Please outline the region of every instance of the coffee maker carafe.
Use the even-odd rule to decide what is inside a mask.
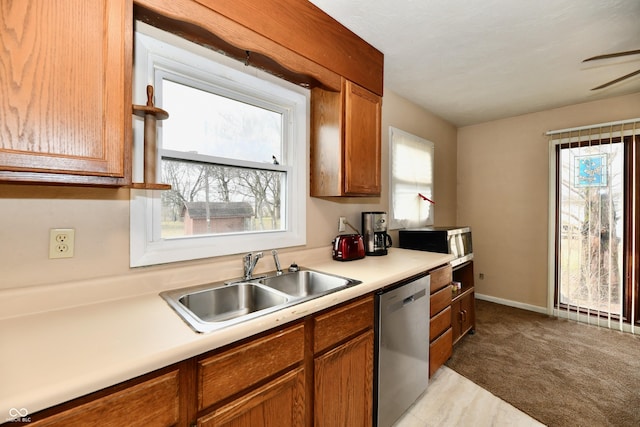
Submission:
[[[365,254],[371,256],[387,255],[388,251],[387,249],[393,244],[391,238],[387,233],[387,213],[379,211],[381,212],[362,212],[362,226],[365,250]]]

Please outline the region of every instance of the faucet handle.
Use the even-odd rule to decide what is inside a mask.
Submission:
[[[276,251],[275,249],[271,251],[274,261],[276,269],[276,275],[281,275],[283,274],[282,271],[278,256],[277,249]]]

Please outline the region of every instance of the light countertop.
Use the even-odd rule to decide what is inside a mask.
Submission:
[[[109,280],[101,280],[99,284],[82,284],[82,292],[76,292],[71,284],[64,292],[85,294],[83,298],[65,306],[48,304],[52,290],[13,290],[0,296],[6,302],[35,307],[31,312],[19,309],[0,319],[0,340],[2,344],[0,355],[0,423],[5,422],[11,408],[22,409],[32,413],[121,382],[292,321],[449,262],[454,258],[450,255],[392,248],[387,256],[366,258],[348,262],[336,262],[327,257],[311,258],[299,263],[301,267],[339,275],[362,281],[359,285],[309,301],[224,329],[204,334],[194,332],[168,305],[158,294],[162,290],[171,289],[170,282],[157,278],[175,275],[171,269],[136,278],[138,289],[121,292],[125,285],[116,283],[109,286],[109,292],[102,289]],[[191,275],[188,282],[182,281],[172,288],[192,285],[198,281]],[[130,279],[113,278],[125,282]],[[89,294],[100,295],[92,299]]]

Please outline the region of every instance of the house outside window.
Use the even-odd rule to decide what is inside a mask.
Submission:
[[[172,190],[160,191],[132,190],[131,211],[131,266],[139,266],[301,245],[306,241],[305,217],[308,132],[308,91],[180,38],[141,23],[136,23],[134,79],[134,103],[141,104],[146,93],[146,85],[151,84],[155,87],[155,105],[169,112],[169,119],[158,123],[158,182],[170,184]],[[134,180],[141,180],[143,159],[143,126],[140,119],[134,122]]]

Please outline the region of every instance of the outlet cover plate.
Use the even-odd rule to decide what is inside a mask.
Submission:
[[[71,228],[50,229],[49,250],[49,259],[67,258],[71,258],[74,256],[75,242],[75,230]]]

